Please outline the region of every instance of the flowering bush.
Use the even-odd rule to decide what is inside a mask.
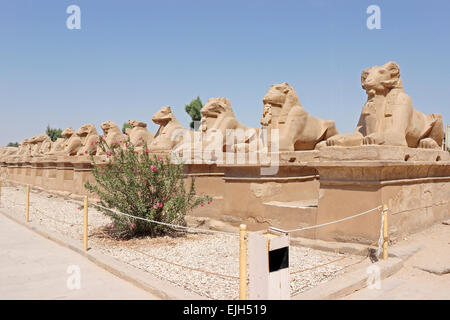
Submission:
[[[103,208],[98,207],[102,213],[112,218],[110,229],[115,236],[123,238],[129,238],[144,235],[156,236],[173,233],[174,229],[170,227],[137,219],[142,218],[167,223],[186,226],[184,215],[197,206],[211,201],[210,196],[197,196],[194,187],[195,182],[193,178],[188,189],[185,183],[182,163],[175,164],[170,162],[168,158],[152,156],[144,142],[143,151],[137,152],[129,140],[122,143],[109,146],[104,140],[99,140],[99,144],[109,159],[107,164],[97,164],[91,154],[91,159],[94,163],[92,172],[95,179],[95,185],[88,182],[84,185],[88,190],[98,195],[101,199],[98,205],[131,215],[138,218],[128,217]]]

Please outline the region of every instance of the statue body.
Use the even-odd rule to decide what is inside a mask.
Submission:
[[[168,152],[178,145],[183,142],[184,135],[188,135],[191,139],[193,137],[191,130],[185,129],[178,121],[175,116],[172,112],[170,106],[164,106],[152,116],[152,121],[160,126],[157,132],[149,146],[150,151],[155,152]],[[189,141],[193,141],[192,139]]]
[[[307,111],[302,106],[294,89],[286,83],[273,85],[263,98],[264,108],[261,124],[268,129],[279,129],[279,151],[312,150],[319,147],[325,143],[323,141],[338,133],[334,121],[323,120],[309,115]]]
[[[114,122],[110,121],[106,121],[101,124],[101,127],[104,133],[103,138],[109,147],[111,147],[115,144],[119,145],[121,143],[126,140],[123,136],[119,127]],[[104,155],[105,153],[100,147],[96,147],[95,143],[98,139],[98,135],[94,140],[92,140],[94,138],[90,138],[86,145],[86,149],[82,152],[87,153],[92,151],[87,149],[91,147],[91,145],[96,148],[96,155]],[[94,141],[94,144],[92,145],[91,144],[92,141]]]
[[[77,131],[76,135],[79,139],[79,147],[75,155],[81,156],[85,156],[91,154],[95,155],[98,151],[97,147],[97,143],[99,139],[99,136],[95,127],[93,124],[85,124]]]
[[[154,139],[154,135],[147,130],[147,124],[143,122],[134,120],[129,120],[128,122],[131,127],[128,131],[127,134],[130,138],[130,142],[134,145],[134,147],[140,149],[137,151],[141,150],[145,142],[146,143],[148,147]]]
[[[259,130],[245,126],[238,121],[235,116],[229,99],[225,98],[210,98],[201,111],[202,116],[201,120],[202,142],[203,148],[218,150],[227,151],[227,143],[230,143],[229,151],[236,151],[237,144],[246,144],[245,150],[248,151],[248,142],[252,139],[257,138]],[[238,135],[240,134],[244,135],[240,139],[235,141],[234,137],[230,137],[230,135]]]
[[[374,66],[363,71],[361,78],[362,88],[366,90],[368,98],[362,110],[355,133],[336,135],[327,140],[327,146],[358,146],[364,144],[402,146],[416,148],[440,148],[444,134],[441,114],[425,114],[413,108],[411,98],[405,93],[401,79],[399,66],[393,62],[389,62],[382,66]]]

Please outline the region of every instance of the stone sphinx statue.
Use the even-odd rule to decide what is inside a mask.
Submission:
[[[364,144],[384,145],[426,148],[440,148],[444,134],[442,118],[440,114],[424,114],[414,109],[410,97],[405,93],[402,83],[399,66],[394,62],[389,62],[381,66],[374,66],[363,71],[361,77],[362,88],[366,91],[368,98],[362,110],[356,129],[353,133],[336,135],[330,138],[326,142],[328,146],[358,146]]]
[[[324,120],[309,115],[307,111],[303,108],[295,91],[288,83],[284,82],[285,83],[272,85],[263,99],[264,106],[263,115],[261,119],[261,125],[269,129],[279,129],[279,151],[311,150],[319,147],[325,144],[325,140],[337,134],[337,130],[334,121]]]
[[[154,138],[154,135],[151,133],[146,129],[147,125],[146,123],[134,120],[129,120],[128,122],[131,127],[129,131],[128,129],[127,135],[129,136],[130,141],[134,146],[137,149],[142,149],[144,142],[148,145],[150,145]]]
[[[228,151],[236,151],[237,145],[240,144],[247,144],[252,139],[258,137],[259,130],[242,125],[235,117],[229,98],[210,98],[201,110],[202,117],[201,120],[201,128],[203,135],[202,142],[203,148],[220,149],[227,152],[227,141],[230,145]],[[241,141],[229,135],[238,135],[242,134]],[[215,136],[216,132],[220,134],[216,138]],[[248,151],[248,144],[245,150]]]
[[[51,141],[50,137],[46,134],[43,134],[32,137],[29,142],[31,145],[31,151],[30,155],[33,157],[37,157],[42,156],[47,152],[50,150],[52,141]]]
[[[47,155],[75,155],[78,150],[80,146],[80,142],[79,137],[76,136],[73,128],[68,126],[61,134],[63,138],[59,138],[53,143],[51,148]]]
[[[103,139],[109,147],[113,147],[114,145],[118,145],[125,141],[126,140],[117,124],[111,121],[106,121],[101,124],[101,127],[104,133]],[[96,151],[96,155],[101,155],[105,154],[105,153],[99,146]]]
[[[99,136],[95,127],[93,124],[86,124],[79,128],[76,134],[79,140],[79,147],[75,155],[82,156],[86,156],[90,154],[94,154],[95,155],[98,151],[97,147],[98,145]]]
[[[170,106],[164,106],[152,116],[152,121],[160,126],[153,140],[149,145],[150,152],[169,152],[178,145],[182,144],[186,140],[182,140],[188,136],[192,138],[192,131],[184,128],[182,126],[178,121],[175,116],[172,112]]]
[[[7,158],[9,156],[16,154],[18,150],[18,147],[2,147],[0,151],[0,159],[3,160]]]
[[[14,154],[14,156],[23,157],[27,157],[31,156],[31,144],[30,142],[31,138],[26,138],[28,139],[25,139],[20,143],[18,148],[17,153]]]

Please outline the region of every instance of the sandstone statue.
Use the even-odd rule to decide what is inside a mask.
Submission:
[[[119,127],[114,122],[110,121],[106,121],[101,124],[101,127],[104,133],[103,139],[109,147],[114,147],[114,145],[118,145],[122,143],[122,142],[126,140],[122,134],[122,133]],[[96,155],[101,155],[105,154],[105,153],[99,145],[96,151]]]
[[[63,150],[63,146],[66,139],[64,138],[57,138],[51,145],[50,149],[46,154],[46,155],[50,155],[56,153],[54,152],[59,152]]]
[[[100,138],[94,125],[92,124],[86,124],[79,128],[76,134],[80,140],[80,146],[75,155],[81,156],[85,156],[91,154],[97,154],[97,148],[98,144],[97,143]]]
[[[384,145],[426,148],[440,148],[444,134],[441,114],[424,114],[414,109],[410,97],[405,93],[402,83],[399,66],[394,62],[389,62],[381,66],[374,66],[363,71],[361,77],[362,88],[366,91],[368,98],[362,110],[355,132],[348,134],[342,134],[331,137],[327,141],[327,146],[358,146],[364,144]]]
[[[202,117],[201,120],[201,129],[203,134],[202,143],[204,149],[208,148],[218,150],[227,151],[227,142],[230,144],[228,151],[236,151],[237,144],[247,144],[246,151],[248,151],[248,144],[251,139],[257,139],[259,130],[242,125],[235,117],[229,98],[210,98],[201,110]],[[243,136],[238,139],[228,135]],[[220,133],[216,138],[215,133]],[[257,147],[257,141],[255,141],[255,147]]]
[[[154,135],[147,130],[147,124],[143,122],[134,120],[129,120],[128,122],[131,127],[132,128],[126,128],[128,129],[127,134],[130,140],[130,141],[139,152],[141,150],[145,142],[148,145],[146,146],[150,145],[154,138]]]
[[[75,131],[72,127],[68,127],[61,133],[62,137],[56,140],[51,149],[46,155],[73,155],[77,152],[81,145],[81,140],[75,135]]]
[[[17,147],[2,147],[0,153],[0,159],[2,159],[2,160],[8,157],[9,156],[16,154],[19,148]]]
[[[263,115],[261,121],[261,125],[268,129],[279,129],[279,151],[311,150],[319,147],[325,144],[325,140],[337,134],[337,130],[334,121],[324,120],[309,115],[307,111],[303,108],[295,91],[288,83],[284,82],[285,83],[272,85],[263,99],[264,107]]]
[[[50,137],[46,134],[43,134],[32,137],[29,141],[31,145],[31,151],[30,155],[33,157],[37,157],[42,156],[47,152],[50,150],[51,145],[51,141]]]
[[[186,140],[182,140],[187,137],[191,138],[192,134],[191,130],[185,129],[178,121],[175,116],[172,112],[170,106],[164,106],[152,116],[152,121],[160,126],[152,142],[150,143],[149,148],[151,152],[169,152],[178,145],[182,144]]]
[[[14,156],[25,157],[27,157],[31,155],[31,147],[30,140],[32,140],[28,138],[26,139],[25,139],[20,143],[18,148],[17,153],[14,154]]]

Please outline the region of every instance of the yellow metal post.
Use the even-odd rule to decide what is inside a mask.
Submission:
[[[26,188],[26,222],[29,222],[29,199],[30,189],[30,185],[27,185]]]
[[[386,260],[388,257],[388,213],[388,209],[387,205],[383,205],[383,215],[384,219],[383,230],[383,260]]]
[[[240,300],[246,300],[247,298],[247,227],[245,224],[241,224],[240,227],[240,283],[239,290],[240,288],[239,296]]]
[[[84,198],[84,228],[83,241],[84,251],[87,251],[88,249],[88,198],[86,195]]]

